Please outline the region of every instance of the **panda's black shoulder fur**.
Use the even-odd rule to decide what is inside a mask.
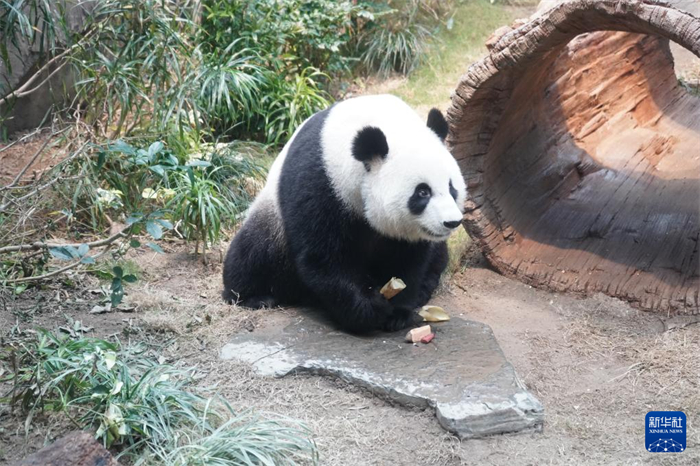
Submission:
[[[396,330],[413,324],[416,318],[414,309],[426,303],[439,283],[439,278],[447,263],[447,249],[445,243],[403,241],[385,237],[370,227],[364,218],[352,212],[336,195],[325,167],[321,135],[330,109],[318,113],[306,122],[289,146],[278,183],[278,198],[281,220],[259,212],[247,220],[232,242],[224,266],[224,298],[250,307],[296,304],[317,307],[344,330],[355,333],[377,330]],[[379,294],[379,288],[393,276],[401,277],[408,287],[390,301]],[[282,240],[272,234],[274,221],[284,234]]]

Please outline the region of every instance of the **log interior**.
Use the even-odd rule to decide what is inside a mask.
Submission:
[[[455,93],[448,115],[451,126],[450,143],[467,179],[469,197],[464,225],[479,241],[486,256],[499,271],[536,285],[564,291],[585,292],[601,291],[633,302],[643,308],[669,312],[698,313],[700,282],[700,100],[678,84],[668,44],[668,37],[691,42],[682,44],[697,54],[700,46],[700,21],[685,13],[655,3],[624,1],[579,1],[556,9],[500,38],[486,59],[470,68]]]

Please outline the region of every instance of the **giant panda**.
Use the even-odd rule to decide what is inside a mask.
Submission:
[[[343,330],[353,333],[362,333],[375,330],[392,331],[407,327],[416,321],[415,309],[427,302],[436,288],[448,261],[446,239],[461,223],[466,193],[465,183],[456,162],[443,144],[449,127],[438,109],[431,110],[426,123],[402,100],[389,94],[347,99],[311,116],[296,131],[271,166],[265,186],[251,206],[246,219],[231,243],[224,262],[223,279],[225,301],[249,308],[273,307],[279,305],[299,305],[319,308]],[[380,289],[391,277],[399,277],[407,284],[406,289],[388,301],[379,293]]]

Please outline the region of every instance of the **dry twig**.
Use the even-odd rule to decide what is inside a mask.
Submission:
[[[132,226],[128,226],[117,233],[107,238],[87,243],[72,243],[64,244],[54,243],[36,242],[27,244],[8,246],[0,248],[0,254],[25,251],[46,249],[62,247],[78,247],[85,244],[92,248],[108,245],[121,238],[126,236],[128,231]]]
[[[66,266],[43,275],[37,276],[24,277],[18,279],[8,280],[3,284],[8,285],[15,284],[24,283],[43,280],[60,274],[71,269],[76,267],[83,262],[79,260]],[[100,253],[93,257],[93,259],[97,259],[101,257],[110,250],[111,244]]]

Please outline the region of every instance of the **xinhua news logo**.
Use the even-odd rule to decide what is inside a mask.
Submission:
[[[685,451],[686,445],[686,434],[687,430],[686,415],[680,411],[652,411],[647,414],[645,420],[646,430],[645,441],[647,451],[655,453],[679,453]]]

